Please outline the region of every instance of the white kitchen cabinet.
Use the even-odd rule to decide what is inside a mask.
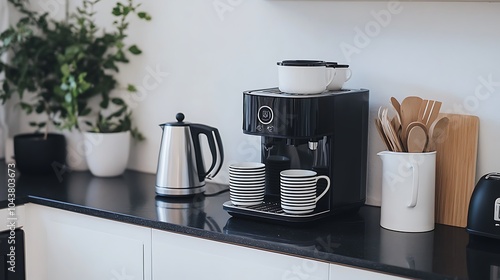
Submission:
[[[367,280],[365,279],[374,280],[406,280],[409,278],[403,278],[391,275],[360,269],[346,266],[342,265],[330,264],[330,275],[329,280],[342,280],[346,279],[353,280]]]
[[[328,279],[329,264],[321,262],[260,250],[178,234],[161,231],[153,229],[152,240],[153,280],[174,279],[196,280],[201,279],[237,279],[241,280],[248,279],[253,279],[312,280],[323,280]]]
[[[24,225],[26,248],[26,272],[27,280],[83,280],[94,279],[117,280],[210,279],[237,279],[326,280],[355,279],[386,280],[403,280],[404,278],[342,265],[332,264],[236,245],[118,222],[34,204],[29,204],[17,208],[20,225]],[[5,214],[5,209],[0,212],[0,216]]]
[[[117,280],[151,280],[151,229],[133,225],[104,219],[33,204],[27,204],[26,209],[26,222],[25,226],[26,242],[26,271],[28,280],[85,280],[94,279]]]

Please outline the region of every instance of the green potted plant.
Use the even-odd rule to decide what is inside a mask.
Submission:
[[[137,55],[142,52],[136,45],[126,46],[124,42],[128,25],[128,17],[133,14],[144,20],[152,19],[147,13],[138,11],[139,6],[129,0],[124,4],[118,1],[111,11],[116,18],[113,24],[116,29],[108,33],[101,30],[94,23],[95,12],[94,7],[99,0],[92,1],[84,0],[74,13],[67,15],[64,21],[49,20],[47,13],[42,14],[29,10],[25,4],[26,0],[8,0],[23,15],[15,26],[11,27],[0,34],[0,55],[6,52],[10,53],[12,59],[7,63],[0,63],[0,72],[4,72],[5,76],[0,89],[0,98],[3,102],[17,94],[21,98],[20,107],[28,114],[36,113],[45,115],[45,120],[29,123],[39,131],[44,128],[45,133],[37,133],[24,137],[38,143],[51,140],[53,134],[48,133],[50,124],[62,131],[81,130],[90,130],[95,131],[105,123],[113,124],[113,122],[125,124],[101,132],[116,132],[131,131],[132,136],[139,139],[143,136],[131,126],[131,113],[122,98],[111,96],[111,91],[117,88],[118,84],[113,75],[119,71],[119,65],[129,62],[126,53]],[[101,98],[100,107],[97,111],[89,106],[89,101],[93,98]],[[22,172],[23,164],[19,162],[22,158],[18,153],[20,149],[15,149],[16,161]],[[106,116],[104,112],[109,111],[111,104],[118,105],[118,110]],[[52,167],[56,163],[64,164],[64,160],[59,157],[50,159]],[[127,85],[127,91],[135,92],[134,85]],[[91,120],[92,116],[96,117],[93,124]],[[30,154],[31,159],[38,156]]]

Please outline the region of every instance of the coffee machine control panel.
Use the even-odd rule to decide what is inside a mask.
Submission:
[[[330,94],[309,96],[292,96],[272,91],[261,91],[252,92],[244,92],[243,105],[243,133],[264,136],[287,138],[302,138],[307,139],[331,134],[333,130],[332,128],[334,115],[332,108],[335,96]]]

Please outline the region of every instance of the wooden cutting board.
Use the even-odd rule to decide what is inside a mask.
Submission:
[[[440,113],[439,118],[446,116],[449,118],[448,134],[445,140],[436,144],[437,157],[436,168],[436,204],[435,213],[436,223],[444,224],[453,226],[466,227],[469,201],[475,185],[479,124],[479,117],[470,115],[450,114]]]

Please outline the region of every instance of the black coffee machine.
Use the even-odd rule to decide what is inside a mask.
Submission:
[[[233,216],[242,216],[288,222],[308,222],[345,211],[356,211],[365,203],[366,191],[367,143],[368,132],[369,90],[355,90],[328,91],[318,94],[296,95],[280,92],[278,88],[247,91],[243,93],[243,133],[251,135],[261,136],[261,161],[266,164],[266,192],[265,201],[262,205],[238,207],[226,202],[223,207]],[[303,169],[314,170],[320,175],[327,175],[332,180],[329,194],[319,200],[313,213],[302,215],[292,215],[284,213],[279,205],[280,197],[279,172],[286,169]],[[318,194],[325,190],[324,180],[319,180],[318,185]]]

